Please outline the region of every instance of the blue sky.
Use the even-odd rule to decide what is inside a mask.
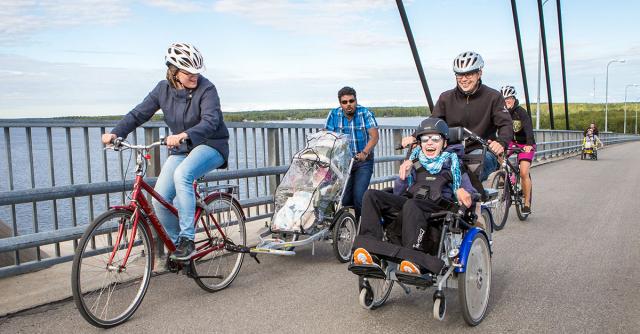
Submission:
[[[191,42],[202,50],[207,70],[204,75],[217,85],[224,111],[336,107],[336,90],[347,84],[357,89],[360,103],[367,106],[412,106],[427,105],[394,0],[313,1],[255,0],[180,1],[176,0],[100,0],[66,1],[4,0],[0,18],[0,118],[125,114],[164,77],[164,50],[173,41]],[[468,49],[481,53],[486,63],[482,80],[494,88],[511,83],[522,94],[522,87],[509,0],[404,0],[434,101],[440,93],[455,86],[450,62],[459,53]],[[640,83],[640,36],[637,23],[640,1],[590,1],[564,0],[562,8],[569,102],[604,102],[606,63],[613,58],[625,58],[626,64],[614,63],[609,67],[609,102],[623,102],[625,84]],[[537,4],[535,0],[517,0],[531,100],[536,99],[538,32]],[[556,5],[556,0],[550,0],[544,7],[549,51],[553,102],[563,102]],[[630,102],[640,100],[640,87],[628,89]],[[546,101],[543,71],[542,100]]]

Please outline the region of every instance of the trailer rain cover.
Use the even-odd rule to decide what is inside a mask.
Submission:
[[[341,201],[343,188],[348,179],[351,156],[348,136],[328,131],[319,131],[308,136],[306,147],[294,155],[290,166],[282,181],[278,186],[274,195],[275,209],[270,228],[275,232],[293,232],[302,233],[309,232],[327,217],[332,215],[335,208],[334,204]]]

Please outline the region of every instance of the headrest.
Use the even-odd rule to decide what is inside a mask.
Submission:
[[[461,143],[464,139],[464,132],[463,127],[450,127],[449,130],[449,134],[448,143],[449,145]]]

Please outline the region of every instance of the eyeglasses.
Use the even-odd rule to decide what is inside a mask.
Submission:
[[[420,139],[421,143],[426,143],[430,140],[435,143],[439,143],[442,139],[442,136],[439,134],[434,134],[430,135],[424,135],[420,136]]]
[[[351,99],[349,100],[341,100],[340,103],[344,105],[354,103],[355,101],[355,99]]]
[[[468,79],[472,77],[480,71],[471,71],[473,72],[463,73],[455,73],[456,78],[460,79],[463,78],[463,77]]]

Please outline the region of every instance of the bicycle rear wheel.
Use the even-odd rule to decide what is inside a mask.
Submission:
[[[72,290],[75,304],[83,318],[96,327],[107,328],[117,326],[130,318],[139,306],[148,288],[153,262],[153,248],[147,225],[140,218],[135,225],[132,211],[117,209],[112,209],[99,216],[87,229],[80,241],[74,257],[72,269]],[[128,258],[126,254],[131,243],[131,249]]]
[[[197,284],[206,291],[215,292],[225,288],[235,279],[242,265],[244,253],[226,250],[225,246],[232,245],[246,245],[246,238],[245,219],[242,209],[230,194],[219,193],[211,195],[204,200],[209,212],[203,211],[198,219],[200,223],[197,227],[195,241],[197,250],[214,249],[203,256],[192,258],[191,263],[192,273]]]
[[[498,192],[497,203],[493,207],[492,215],[493,217],[492,223],[493,225],[493,229],[497,231],[503,229],[506,223],[511,203],[510,182],[509,178],[505,177],[505,171],[499,171],[495,176],[491,184],[491,188],[496,189]]]

